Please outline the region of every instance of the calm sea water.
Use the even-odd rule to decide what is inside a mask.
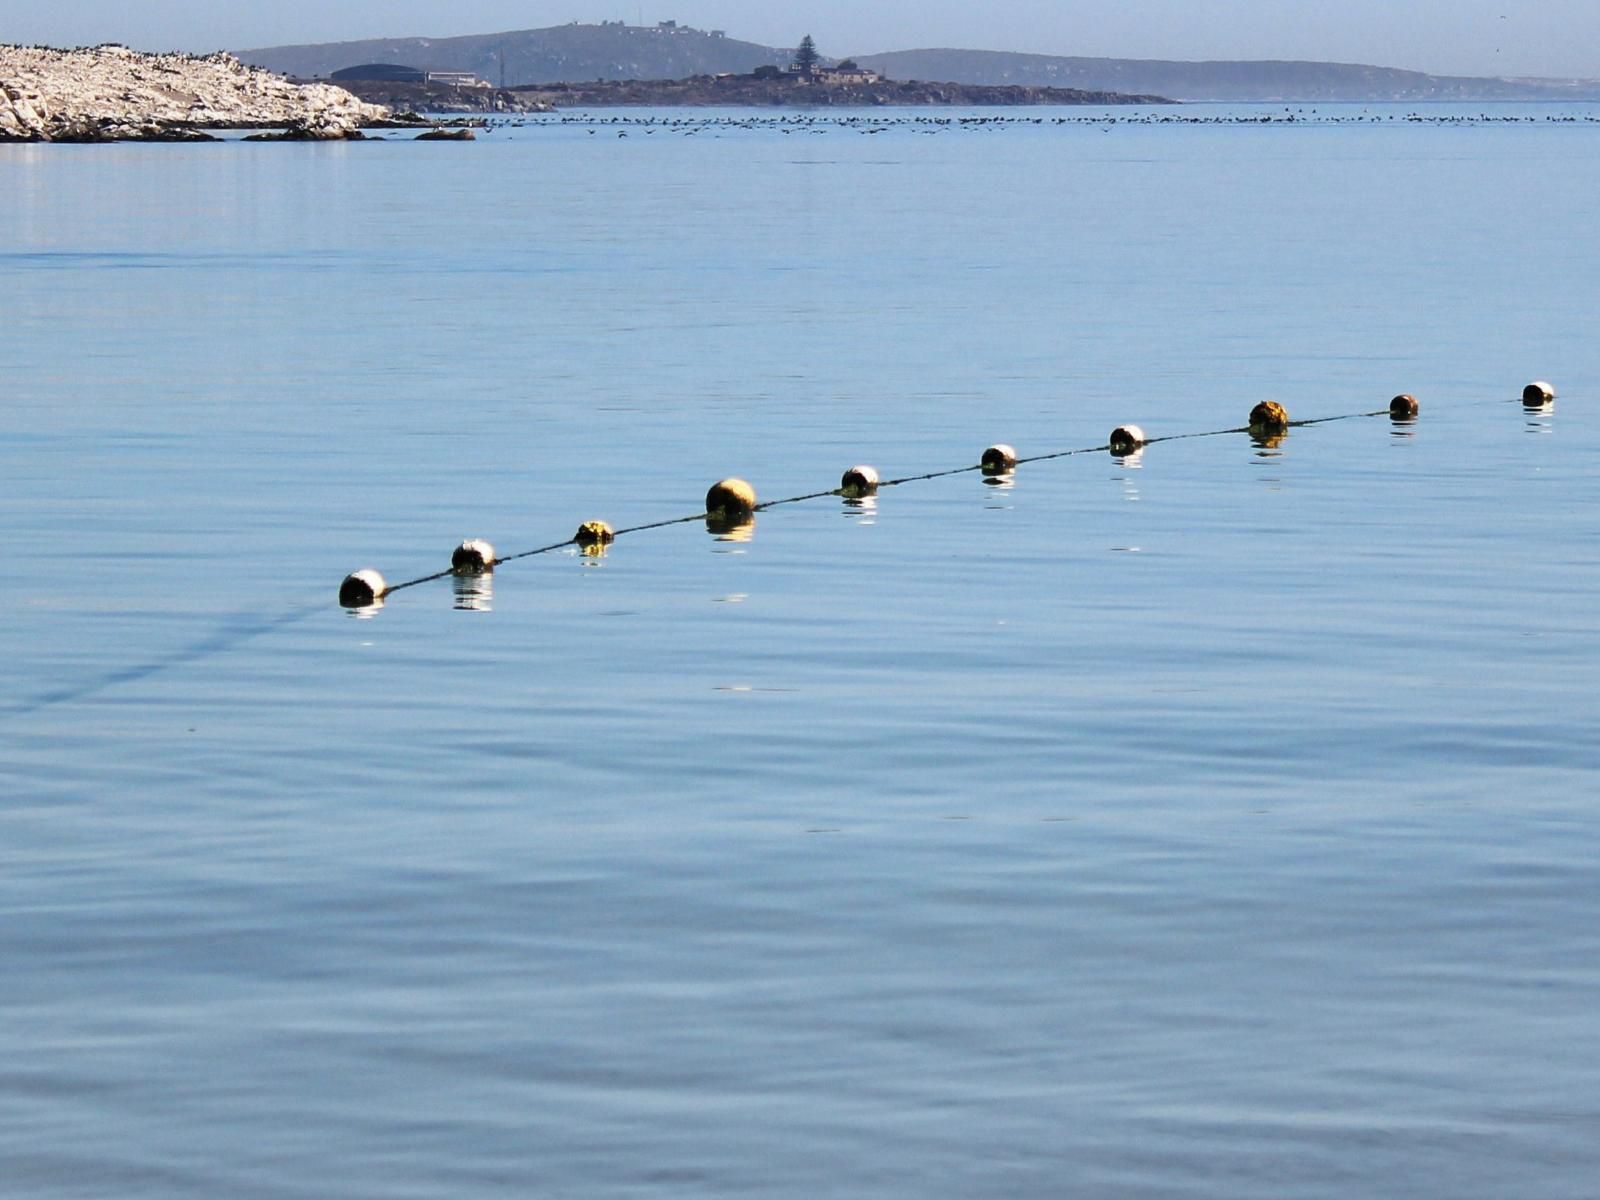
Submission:
[[[1600,622],[1600,348],[1591,242],[1600,160],[1595,110],[1519,106],[1492,122],[1406,122],[1407,109],[1326,108],[1292,124],[1013,121],[938,125],[903,112],[847,124],[639,113],[502,125],[472,145],[0,147],[4,352],[0,753],[0,1195],[36,1197],[1463,1197],[1593,1197],[1600,1164]],[[1268,396],[1302,419],[1372,411],[1405,390],[1423,403],[1416,425],[1369,417],[1297,429],[1275,448],[1235,435],[1161,442],[1128,464],[1095,453],[1024,465],[1007,487],[967,474],[891,487],[865,508],[827,497],[763,512],[744,542],[687,523],[625,537],[600,561],[560,552],[506,564],[477,595],[439,579],[360,619],[335,604],[339,578],[369,564],[397,582],[437,571],[468,535],[513,553],[559,541],[591,517],[622,526],[696,513],[710,481],[739,473],[770,499],[827,489],[856,461],[897,477],[963,465],[1000,439],[1029,454],[1100,445],[1125,420],[1158,435],[1231,429]],[[1516,400],[1531,378],[1557,384],[1555,407],[1528,414]]]

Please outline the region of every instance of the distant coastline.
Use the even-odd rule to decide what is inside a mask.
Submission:
[[[386,80],[339,79],[338,84],[363,100],[399,111],[446,113],[541,112],[570,108],[647,107],[831,108],[911,106],[1005,107],[1051,105],[1142,105],[1174,103],[1164,97],[1056,87],[979,85],[879,79],[859,82],[818,84],[801,82],[791,77],[763,78],[750,75],[722,75],[669,80],[625,80],[537,84],[513,88],[465,87]]]
[[[859,67],[894,80],[938,81],[939,85],[1008,86],[1169,97],[1177,101],[1280,102],[1582,101],[1600,99],[1600,80],[1444,76],[1400,68],[1337,62],[1248,60],[1183,61],[1090,57],[951,48],[926,48],[854,55]],[[613,21],[446,37],[375,38],[345,42],[278,46],[236,51],[241,59],[299,79],[329,79],[359,64],[398,64],[422,75],[455,73],[475,77],[484,87],[505,91],[541,84],[580,81],[677,80],[747,74],[762,69],[790,69],[798,50],[743,41],[720,30],[700,30],[668,20],[645,26]],[[822,56],[819,62],[829,67],[840,60]],[[644,103],[648,101],[611,100],[589,102]]]

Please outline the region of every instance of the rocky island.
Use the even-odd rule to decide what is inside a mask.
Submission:
[[[0,45],[0,141],[90,142],[132,140],[204,140],[208,129],[287,129],[296,138],[318,139],[358,136],[362,127],[387,122],[389,110],[363,101],[341,88],[327,84],[295,84],[268,70],[245,65],[231,55],[148,54],[113,44],[93,48],[66,50]]]

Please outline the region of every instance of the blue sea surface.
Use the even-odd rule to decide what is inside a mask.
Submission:
[[[1600,1171],[1600,281],[1590,256],[1600,169],[1600,109],[1527,105],[935,113],[593,113],[497,122],[474,143],[2,146],[0,492],[0,1195],[23,1197],[711,1197],[1592,1198]],[[731,537],[694,520],[626,534],[601,558],[566,548],[506,563],[490,577],[421,582],[358,614],[335,601],[344,574],[371,565],[396,584],[442,571],[462,537],[488,537],[503,556],[562,542],[590,518],[625,527],[697,515],[713,480],[742,475],[768,500],[828,491],[854,462],[898,479],[967,466],[1000,440],[1035,460],[997,481],[971,471],[769,508]],[[1309,424],[1265,445],[1237,430],[1267,397]],[[1127,421],[1162,440],[1121,461],[1099,449]],[[1553,406],[1519,403],[1530,379],[1555,383]],[[1397,392],[1420,398],[1415,424],[1385,414]]]

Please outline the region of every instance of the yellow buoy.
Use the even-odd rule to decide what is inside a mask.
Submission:
[[[376,569],[364,568],[346,576],[339,589],[339,603],[344,607],[354,609],[371,607],[379,603],[387,589],[385,578]]]
[[[705,509],[707,515],[720,516],[730,519],[746,517],[753,513],[757,505],[756,492],[752,485],[743,479],[730,477],[716,483],[707,491]]]
[[[468,539],[461,542],[452,554],[451,565],[453,570],[460,572],[480,572],[492,570],[496,560],[494,546],[482,539]]]
[[[1003,443],[992,445],[984,450],[980,459],[980,466],[983,473],[993,475],[1011,471],[1016,467],[1018,458],[1016,450],[1011,446]]]
[[[1141,427],[1131,424],[1116,427],[1111,433],[1109,440],[1109,450],[1113,455],[1121,457],[1130,455],[1145,445],[1147,439]]]
[[[581,524],[573,538],[585,555],[596,556],[604,554],[605,550],[615,539],[615,532],[609,524],[603,521],[593,520]]]
[[[1252,409],[1249,416],[1249,430],[1254,435],[1268,437],[1280,437],[1288,431],[1290,420],[1285,407],[1276,401],[1263,401]]]
[[[1544,381],[1534,381],[1525,386],[1522,393],[1522,400],[1525,406],[1532,407],[1538,407],[1552,402],[1555,398],[1556,393],[1552,385]]]
[[[840,492],[848,498],[858,498],[873,495],[877,492],[880,482],[879,473],[870,465],[856,465],[845,471],[841,479]]]
[[[1389,410],[1391,417],[1397,420],[1408,420],[1414,418],[1418,415],[1420,406],[1417,398],[1409,394],[1401,394],[1396,396],[1390,401]]]

